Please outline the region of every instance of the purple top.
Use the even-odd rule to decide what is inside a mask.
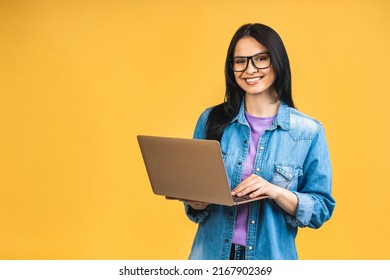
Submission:
[[[255,161],[258,144],[259,140],[266,129],[272,125],[275,116],[263,118],[259,117],[252,116],[246,113],[245,115],[250,127],[250,143],[248,153],[244,163],[241,181],[253,174],[253,169]],[[238,205],[236,221],[232,242],[238,245],[246,246],[247,227],[248,221],[249,207],[249,203]]]

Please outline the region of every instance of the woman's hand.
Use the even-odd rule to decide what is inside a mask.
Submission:
[[[263,195],[267,195],[269,199],[273,200],[285,211],[290,215],[295,216],[298,203],[298,199],[296,195],[292,192],[284,188],[275,185],[270,183],[262,178],[254,174],[253,174],[243,181],[236,187],[232,190],[231,194],[240,197],[248,194],[252,198]]]
[[[201,202],[197,201],[189,200],[180,199],[171,197],[166,197],[166,199],[171,200],[177,200],[182,202],[186,202],[190,207],[196,210],[202,210],[206,208],[209,204],[205,202]]]
[[[238,186],[233,189],[231,195],[240,197],[246,195],[252,198],[264,195],[267,195],[269,199],[276,199],[281,192],[281,188],[277,186],[272,184],[260,177],[254,174],[253,174],[241,182]]]

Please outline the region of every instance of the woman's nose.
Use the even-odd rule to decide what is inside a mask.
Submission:
[[[246,72],[249,73],[256,73],[258,70],[255,66],[253,61],[252,60],[251,58],[248,62],[248,67],[247,65]]]

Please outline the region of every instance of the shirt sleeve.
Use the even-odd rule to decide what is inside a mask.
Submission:
[[[303,167],[303,174],[300,178],[298,184],[298,191],[294,192],[298,199],[297,211],[295,217],[286,214],[286,221],[293,226],[317,228],[321,227],[326,221],[330,219],[335,207],[335,201],[331,194],[332,186],[332,174],[331,163],[327,144],[324,130],[321,124],[319,125],[318,130],[312,141],[306,158]]]
[[[200,223],[205,222],[210,214],[210,210],[211,206],[209,204],[205,209],[201,210],[196,210],[194,209],[186,203],[184,201],[185,211],[187,216],[192,222],[196,223]]]

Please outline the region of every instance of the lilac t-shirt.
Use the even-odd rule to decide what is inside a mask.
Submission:
[[[275,116],[269,117],[264,118],[252,116],[246,113],[245,115],[250,127],[250,143],[248,153],[244,163],[242,175],[241,180],[242,181],[248,177],[253,173],[259,139],[267,128],[271,126]],[[234,244],[246,246],[247,229],[249,209],[249,204],[243,204],[238,206],[236,221],[232,242]]]

